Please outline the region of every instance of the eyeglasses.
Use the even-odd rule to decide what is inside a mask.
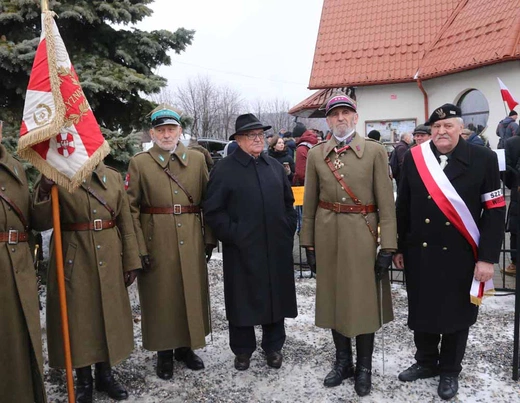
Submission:
[[[250,140],[254,140],[258,138],[258,139],[263,140],[265,137],[264,132],[247,132],[249,133],[244,133],[242,134]]]

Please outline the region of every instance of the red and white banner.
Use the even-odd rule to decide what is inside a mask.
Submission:
[[[474,254],[475,260],[478,259],[478,248],[480,237],[480,232],[477,225],[466,204],[451,183],[444,172],[430,147],[431,140],[411,149],[412,156],[420,176],[425,186],[435,203],[456,229],[461,233],[471,246]],[[476,305],[480,305],[484,294],[490,294],[494,289],[493,280],[491,279],[485,283],[477,281],[474,277],[470,291],[470,301]]]
[[[512,94],[502,81],[497,77],[499,84],[503,101],[506,102],[510,110],[513,110],[519,103],[513,96]]]
[[[35,57],[27,91],[18,147],[18,153],[33,164],[39,171],[60,185],[72,191],[79,186],[84,178],[88,176],[110,151],[109,145],[104,139],[97,122],[86,98],[54,20],[52,12],[47,11],[42,13],[42,33]]]

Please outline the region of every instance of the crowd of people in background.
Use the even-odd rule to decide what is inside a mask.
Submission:
[[[210,330],[207,264],[218,242],[222,242],[225,309],[235,370],[246,371],[256,347],[255,325],[262,326],[262,346],[268,367],[282,367],[286,319],[298,315],[294,280],[293,243],[296,231],[316,279],[316,326],[331,330],[336,353],[332,370],[324,377],[324,387],[339,386],[345,378],[354,378],[354,391],[361,397],[369,394],[372,387],[372,360],[375,332],[393,318],[388,271],[392,263],[406,272],[409,309],[408,325],[414,333],[417,361],[397,376],[403,383],[440,375],[437,393],[447,401],[456,395],[470,326],[476,322],[478,310],[469,295],[472,284],[491,280],[504,231],[505,202],[500,185],[497,157],[478,134],[464,126],[460,108],[449,103],[437,108],[426,123],[401,136],[390,157],[376,129],[364,137],[357,133],[357,102],[346,95],[335,95],[323,106],[330,131],[326,134],[302,124],[265,136],[270,129],[251,113],[239,115],[224,158],[212,168],[207,154],[194,143],[189,148],[181,143],[181,111],[163,104],[151,112],[153,147],[131,158],[125,186],[118,172],[101,163],[73,194],[59,187],[65,270],[77,403],[92,403],[93,387],[120,401],[129,397],[128,391],[113,375],[111,370],[134,350],[132,316],[127,289],[137,278],[142,318],[143,348],[156,352],[156,375],[165,380],[173,377],[173,360],[184,362],[188,370],[202,370],[206,365],[194,350],[204,347]],[[23,167],[0,146],[0,178],[9,186],[0,193],[3,215],[0,258],[8,275],[0,288],[9,304],[1,312],[2,322],[11,324],[0,331],[4,357],[16,367],[16,372],[3,374],[2,392],[20,401],[45,401],[36,282],[27,241],[30,228],[41,230],[51,228],[51,188],[56,185],[42,174],[36,185],[31,203]],[[520,170],[520,130],[514,110],[496,128],[511,171],[503,180],[512,193],[506,228],[511,234],[511,249],[516,249],[518,186],[515,172]],[[50,367],[61,368],[65,366],[59,315],[55,269],[49,271],[47,298],[47,338]],[[295,207],[292,186],[305,186],[303,208]],[[516,254],[513,250],[506,275],[516,274]],[[397,181],[397,198],[395,202],[391,177]],[[351,338],[356,339],[356,361],[352,351]],[[57,261],[53,251],[50,266]]]

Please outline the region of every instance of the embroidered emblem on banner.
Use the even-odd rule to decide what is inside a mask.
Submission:
[[[61,133],[58,135],[57,142],[57,150],[59,154],[66,158],[68,158],[70,155],[74,153],[75,149],[74,141],[73,137],[71,133],[65,132],[67,133]]]

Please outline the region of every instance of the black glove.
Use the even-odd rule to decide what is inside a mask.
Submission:
[[[142,267],[143,270],[146,271],[150,270],[151,268],[151,262],[150,257],[149,255],[145,255],[141,257]]]
[[[211,260],[213,250],[215,247],[215,245],[209,244],[208,243],[205,247],[206,262],[209,262],[210,258]]]
[[[307,262],[310,267],[311,272],[314,274],[316,274],[316,261],[315,250],[311,250],[307,248],[306,251]]]
[[[375,264],[375,269],[374,267],[375,273],[376,281],[380,281],[388,271],[390,269],[392,262],[393,253],[388,251],[380,250],[378,253]]]
[[[125,286],[128,287],[134,282],[137,276],[137,274],[138,270],[132,270],[124,273]]]

